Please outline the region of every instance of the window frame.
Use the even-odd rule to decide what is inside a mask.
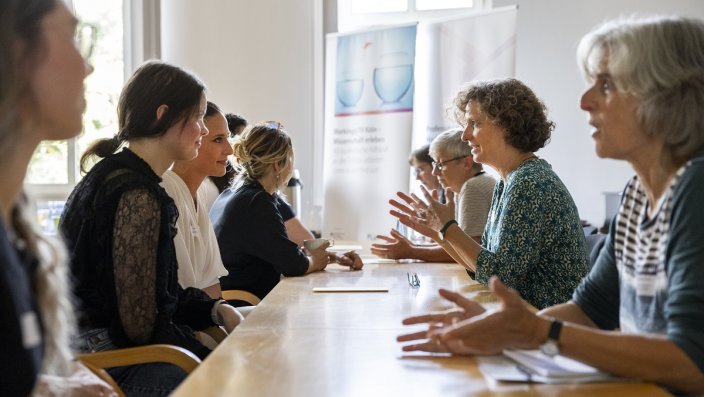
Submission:
[[[136,68],[146,60],[160,57],[160,3],[150,0],[123,0],[123,44],[124,80],[125,82]],[[67,183],[46,184],[24,183],[24,189],[35,202],[45,201],[66,200],[79,179],[79,166],[77,156],[77,138],[75,137],[67,140]]]
[[[474,0],[473,7],[454,8],[431,10],[416,10],[416,0],[407,0],[408,7],[406,11],[398,12],[358,13],[356,14],[352,13],[352,2],[356,0],[337,0],[338,14],[338,32],[348,32],[367,28],[400,24],[445,17],[456,15],[460,12],[464,13],[485,10],[492,7],[492,0]]]

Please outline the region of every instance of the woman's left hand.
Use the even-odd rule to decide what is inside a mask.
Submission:
[[[363,268],[363,263],[359,255],[354,251],[349,251],[340,256],[335,253],[328,253],[331,262],[335,262],[343,266],[346,266],[350,268],[350,270],[359,270]]]
[[[228,334],[232,332],[235,328],[238,325],[245,319],[240,312],[234,307],[228,304],[224,303],[220,303],[217,308],[217,312],[219,317],[222,321],[223,326]]]
[[[448,221],[455,219],[455,207],[454,194],[450,189],[446,188],[446,204],[440,203],[423,185],[421,188],[427,204],[416,196],[412,195],[413,199],[416,201],[417,215],[423,223],[438,232]]]

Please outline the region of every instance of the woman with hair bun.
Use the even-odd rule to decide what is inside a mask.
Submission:
[[[289,238],[284,222],[278,192],[286,186],[293,173],[293,146],[289,136],[279,122],[265,122],[253,126],[236,141],[233,147],[237,173],[241,176],[241,181],[221,194],[214,204],[210,214],[218,241],[223,262],[230,275],[221,278],[222,289],[240,289],[248,291],[262,299],[270,292],[283,276],[299,276],[324,269],[332,261],[357,269],[363,266],[357,254],[349,253],[341,257],[326,252],[327,244],[307,253]]]

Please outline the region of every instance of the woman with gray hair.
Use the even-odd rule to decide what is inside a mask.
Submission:
[[[440,183],[443,188],[448,189],[458,196],[457,210],[455,215],[462,230],[469,236],[479,242],[485,226],[495,183],[495,179],[484,172],[481,164],[473,161],[470,147],[461,140],[462,129],[452,129],[439,134],[432,142],[429,150],[432,161],[432,174]],[[415,245],[399,232],[391,229],[391,237],[380,235],[376,237],[386,242],[372,244],[371,253],[385,258],[396,259],[418,259],[430,262],[448,262],[461,260],[454,251],[445,249],[438,244],[430,246]]]
[[[440,317],[434,314],[406,319],[404,324],[433,323],[434,331],[399,336],[400,342],[430,337],[430,341],[404,346],[404,350],[447,351],[462,354],[495,354],[508,347],[539,348],[548,355],[564,355],[617,375],[656,383],[686,394],[703,394],[703,24],[701,20],[673,17],[610,21],[583,37],[579,47],[579,62],[590,86],[581,98],[580,107],[588,113],[598,156],[627,161],[637,173],[625,187],[620,208],[594,267],[575,292],[572,300],[535,314],[526,309],[516,293],[494,278],[491,288],[502,302],[502,309],[487,314],[476,304],[455,293],[443,290],[441,295],[461,306],[450,316]],[[438,327],[437,321],[445,321],[446,326]]]
[[[536,157],[535,152],[547,143],[554,125],[547,117],[545,106],[526,85],[514,78],[494,81],[471,83],[457,94],[454,105],[457,121],[466,127],[461,138],[468,144],[475,162],[489,165],[497,171],[501,179],[495,187],[488,218],[480,244],[460,228],[454,212],[455,202],[453,194],[448,194],[448,203],[444,205],[435,200],[425,191],[426,202],[416,197],[400,195],[408,206],[398,202],[392,203],[403,212],[393,211],[405,224],[426,235],[436,236],[444,248],[475,274],[478,281],[488,283],[491,276],[496,275],[520,292],[522,297],[538,309],[566,301],[588,270],[587,248],[577,209],[568,190],[546,161]]]

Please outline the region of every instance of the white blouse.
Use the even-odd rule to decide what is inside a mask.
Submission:
[[[168,170],[163,176],[162,186],[174,200],[179,212],[177,224],[178,231],[174,241],[178,263],[178,272],[179,282],[183,288],[192,287],[202,289],[213,285],[219,282],[219,278],[228,274],[223,264],[217,240],[205,204],[206,194],[202,183],[197,192],[197,206],[196,206],[184,181],[174,171]]]

